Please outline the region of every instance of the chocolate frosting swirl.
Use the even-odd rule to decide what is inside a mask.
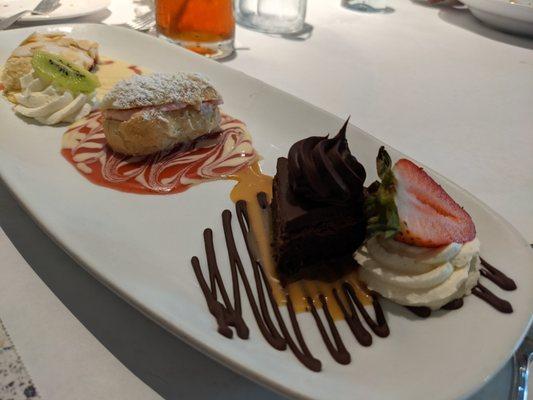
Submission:
[[[336,136],[330,139],[329,136],[321,137],[310,137],[297,142],[291,147],[288,155],[289,183],[292,191],[297,200],[303,203],[339,205],[344,206],[355,203],[363,202],[363,186],[366,176],[365,169],[350,152],[346,138],[347,120]]]

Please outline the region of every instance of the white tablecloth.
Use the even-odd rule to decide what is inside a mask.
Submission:
[[[313,29],[309,38],[279,38],[237,28],[237,55],[226,64],[291,93],[344,118],[351,114],[351,122],[392,146],[433,168],[473,193],[510,221],[529,241],[533,242],[533,68],[533,40],[496,32],[477,22],[466,10],[427,6],[407,0],[391,0],[392,14],[364,14],[342,9],[339,0],[309,0],[307,21]],[[29,268],[13,255],[11,261],[20,270],[8,269],[14,279],[34,286],[44,302],[37,313],[50,313],[50,318],[39,321],[39,330],[31,330],[32,323],[0,308],[0,313],[37,387],[51,399],[67,398],[69,384],[86,376],[87,367],[82,363],[88,360],[93,367],[94,381],[106,388],[113,399],[152,398],[156,395],[144,386],[115,359],[55,300]],[[36,352],[35,343],[42,334],[41,329],[52,329],[50,324],[68,321],[72,328],[49,331],[65,343],[80,343],[78,350],[70,353],[67,379],[52,378],[62,367],[50,352]],[[120,24],[131,20],[135,14],[144,12],[146,8],[143,1],[113,0],[109,10],[77,21]],[[509,366],[471,400],[503,399],[506,395],[510,370]],[[20,296],[20,289],[2,292],[2,303],[21,304],[35,302],[35,296]],[[94,391],[80,392],[76,399],[94,398]],[[1,235],[2,251],[12,251]],[[66,390],[53,392],[57,386]],[[187,385],[185,380],[176,384]],[[55,345],[58,353],[62,347]]]

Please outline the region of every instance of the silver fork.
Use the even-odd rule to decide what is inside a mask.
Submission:
[[[56,9],[60,4],[60,0],[41,0],[33,10],[24,10],[12,16],[0,21],[0,30],[6,29],[15,23],[21,18],[25,15],[29,13],[34,14],[45,15]]]
[[[153,11],[150,11],[138,17],[137,17],[132,21],[126,24],[129,28],[140,31],[145,31],[150,29],[154,26],[155,22],[155,15]]]

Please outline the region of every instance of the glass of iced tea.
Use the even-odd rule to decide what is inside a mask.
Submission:
[[[232,0],[156,0],[156,20],[158,33],[186,48],[208,57],[217,59],[226,57],[234,52],[233,46],[235,27],[233,12]]]

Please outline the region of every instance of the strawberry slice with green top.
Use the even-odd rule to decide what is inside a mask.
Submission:
[[[444,189],[431,178],[423,169],[406,159],[400,159],[393,167],[390,157],[382,146],[377,156],[377,171],[382,183],[376,182],[369,187],[369,195],[365,204],[368,217],[368,231],[370,235],[381,233],[398,241],[408,244],[421,247],[437,247],[453,243],[463,243],[473,240],[476,235],[475,226],[470,215],[449,196]]]

